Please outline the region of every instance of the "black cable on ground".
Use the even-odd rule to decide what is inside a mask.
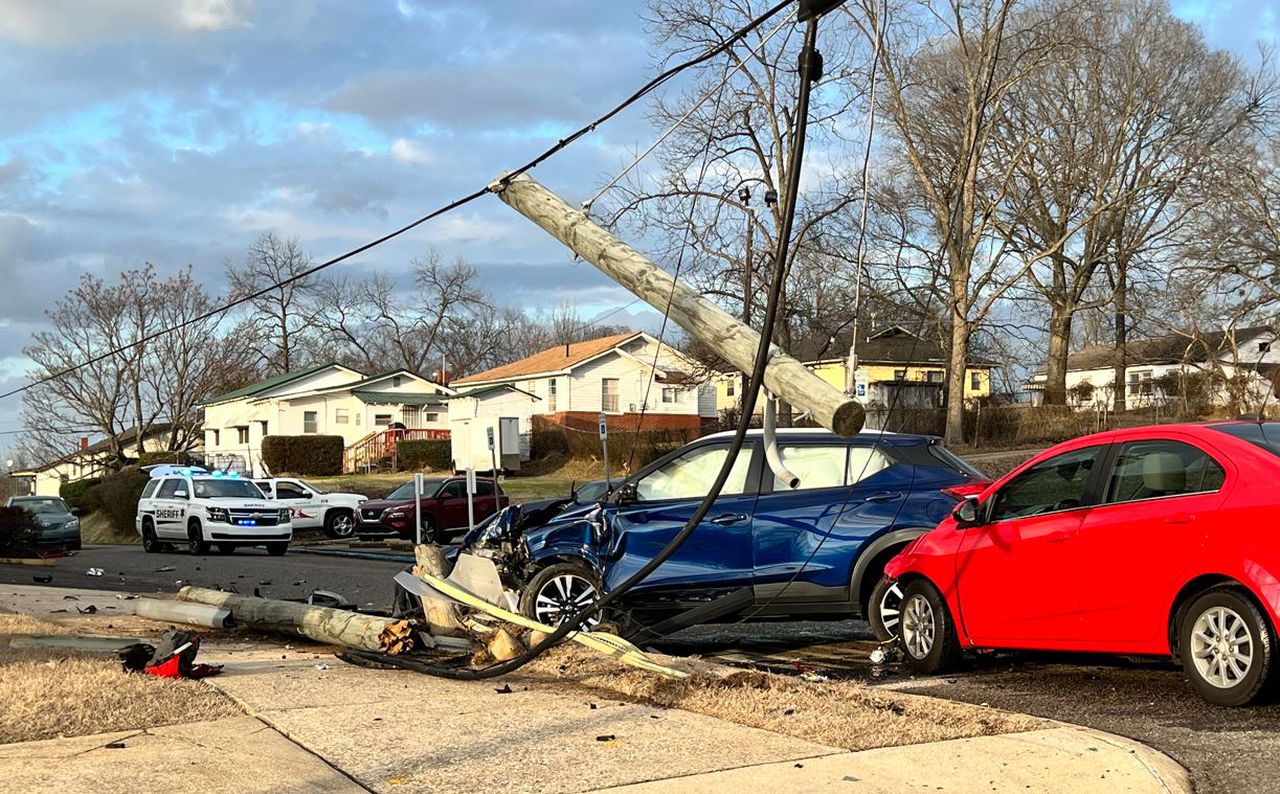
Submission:
[[[462,680],[483,680],[501,676],[519,669],[561,642],[591,617],[624,595],[670,558],[694,532],[713,506],[731,473],[744,442],[770,356],[772,333],[780,308],[786,261],[798,198],[799,184],[807,130],[811,89],[816,69],[820,68],[816,45],[819,17],[814,16],[807,21],[801,63],[794,140],[788,165],[786,193],[766,311],[748,389],[743,396],[743,410],[727,455],[708,493],[683,528],[663,549],[623,582],[591,605],[562,623],[538,644],[511,660],[476,669],[462,669],[425,664],[414,660],[412,669],[437,676]],[[360,653],[358,659],[400,665],[393,657]]]
[[[0,394],[2,400],[60,378],[186,327],[224,314],[234,308],[262,297],[274,290],[306,278],[382,244],[440,216],[453,211],[491,192],[493,186],[486,185],[384,235],[248,295],[241,296],[200,315],[154,332],[134,341],[109,350]],[[504,175],[497,184],[504,185],[517,176],[531,170],[620,113],[673,77],[726,51],[744,37],[783,10],[793,0],[783,0],[735,31],[723,41],[700,54],[665,70],[614,107],[556,143],[528,162]]]

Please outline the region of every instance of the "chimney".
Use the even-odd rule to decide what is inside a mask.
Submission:
[[[88,437],[81,437],[79,441],[79,448],[82,450],[87,450],[89,446],[89,441]]]
[[[566,358],[570,356],[570,344],[567,340],[565,343],[565,354]]]

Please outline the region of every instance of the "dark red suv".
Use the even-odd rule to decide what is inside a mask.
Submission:
[[[426,480],[422,505],[422,536],[424,541],[443,540],[450,535],[464,532],[468,527],[468,513],[465,476],[446,478],[431,478]],[[357,515],[356,534],[363,539],[391,536],[411,540],[415,538],[415,511],[414,482],[410,480],[395,490],[386,499],[365,501],[360,507]],[[477,478],[473,502],[474,518],[477,523],[509,504],[509,499],[493,479]]]

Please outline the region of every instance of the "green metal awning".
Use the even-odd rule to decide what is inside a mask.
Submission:
[[[386,391],[373,391],[355,390],[351,393],[364,404],[389,404],[419,406],[444,406],[443,394],[421,394]]]

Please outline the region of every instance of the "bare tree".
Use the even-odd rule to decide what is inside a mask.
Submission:
[[[896,194],[902,202],[903,229],[922,236],[911,248],[924,254],[904,258],[904,271],[916,287],[939,288],[948,336],[947,441],[963,441],[964,392],[970,339],[993,307],[1034,263],[1061,245],[1059,240],[1036,252],[1013,252],[993,235],[993,219],[1012,186],[1012,176],[1026,141],[996,147],[1003,117],[1013,89],[1060,56],[1067,36],[1042,13],[1014,14],[1014,0],[972,0],[888,6],[876,0],[863,0],[852,13],[868,41],[885,31],[880,52],[884,113],[888,116],[900,169]]]
[[[759,318],[781,217],[780,186],[785,185],[795,126],[797,27],[786,23],[770,38],[773,26],[765,26],[729,52],[728,67],[721,62],[704,65],[689,89],[656,99],[649,114],[656,129],[674,129],[657,153],[662,167],[632,178],[607,195],[607,223],[625,223],[636,236],[654,242],[659,257],[707,295],[747,317]],[[807,145],[813,170],[822,176],[803,182],[788,260],[780,265],[793,277],[810,265],[827,267],[826,278],[805,277],[785,283],[783,298],[784,312],[776,326],[774,341],[787,350],[806,331],[811,311],[840,305],[846,316],[850,301],[816,296],[810,291],[837,283],[851,285],[850,248],[827,236],[836,234],[834,219],[856,201],[859,174],[848,139],[848,114],[862,96],[859,81],[850,78],[859,67],[857,45],[844,18],[833,15],[825,24],[822,45],[825,75],[811,105]],[[676,0],[650,3],[650,26],[655,45],[664,59],[677,59],[723,42],[742,22],[759,14],[767,4],[761,0]],[[838,257],[840,270],[829,270]]]
[[[300,248],[298,238],[282,238],[274,231],[268,231],[254,242],[240,266],[227,262],[226,272],[232,299],[254,296],[250,303],[249,325],[258,343],[261,368],[270,374],[284,373],[300,365],[313,317],[314,303],[309,299],[317,284],[315,276],[303,275],[312,265],[312,258]]]

